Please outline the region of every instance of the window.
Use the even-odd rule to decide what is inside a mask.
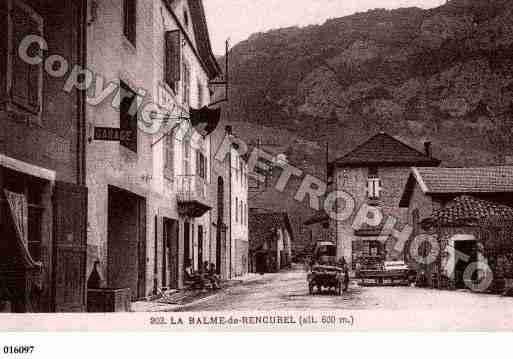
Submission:
[[[187,109],[190,105],[190,71],[189,66],[184,60],[183,64],[183,68],[182,89],[182,103]]]
[[[197,175],[203,179],[206,180],[206,167],[207,167],[205,155],[199,150],[197,150],[196,153],[196,163]]]
[[[367,190],[367,195],[369,199],[379,199],[380,197],[381,192],[382,188],[381,185],[381,181],[378,176],[378,171],[377,167],[372,167],[368,169]]]
[[[181,35],[179,29],[174,31],[169,31],[165,33],[165,41],[164,62],[165,66],[164,73],[164,81],[173,91],[177,92],[177,84],[180,80],[181,76]]]
[[[238,199],[236,196],[235,201],[235,222],[238,222]]]
[[[26,201],[28,211],[26,220],[27,228],[27,245],[28,251],[34,261],[40,261],[44,260],[43,256],[42,237],[42,217],[44,210],[42,195],[45,184],[45,182],[30,176],[23,174],[19,172],[4,168],[0,168],[3,183],[0,187],[2,193],[6,190],[24,196],[24,201]],[[7,202],[0,202],[3,207],[0,212],[9,210]],[[6,211],[0,214],[1,215],[6,215]]]
[[[183,165],[183,174],[186,175],[190,175],[191,169],[190,159],[191,155],[191,139],[190,134],[187,133],[184,137],[182,141]]]
[[[123,27],[123,33],[127,40],[135,47],[136,45],[136,33],[137,11],[137,0],[123,0],[123,18],[124,22]]]
[[[381,187],[381,180],[377,178],[369,178],[367,181],[367,194],[369,199],[379,199],[380,197],[381,192],[382,188]]]
[[[136,153],[137,153],[137,143],[138,141],[137,136],[138,132],[137,119],[137,111],[133,105],[135,105],[136,94],[125,82],[121,81],[120,84],[120,130],[128,130],[129,135],[127,138],[123,138],[120,142],[121,145]]]
[[[203,84],[198,79],[197,86],[197,98],[198,108],[201,108],[203,105]]]
[[[0,5],[0,25],[2,29],[9,37],[5,43],[8,47],[6,56],[7,66],[6,86],[8,99],[7,106],[26,113],[38,116],[42,113],[43,73],[42,64],[36,65],[32,65],[26,62],[18,56],[18,49],[23,39],[27,36],[33,34],[43,36],[43,18],[24,2],[19,0],[9,0],[7,3],[7,17],[3,12],[5,4]],[[43,56],[42,51],[36,43],[27,50],[28,56],[34,57],[38,53]],[[4,59],[0,59],[1,65]],[[3,28],[7,24],[7,29]],[[0,78],[4,78],[2,73]]]
[[[166,137],[164,152],[165,157],[164,166],[164,177],[170,180],[174,180],[174,153],[175,141],[174,130],[173,132],[168,133]]]

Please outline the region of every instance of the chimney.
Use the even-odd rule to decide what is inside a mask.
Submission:
[[[429,157],[431,157],[431,142],[429,141],[425,141],[424,143],[424,147],[425,155]]]
[[[225,130],[228,135],[232,135],[232,126],[230,125],[226,125],[225,128]]]

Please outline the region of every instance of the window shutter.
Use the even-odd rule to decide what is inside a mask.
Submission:
[[[175,30],[166,32],[165,37],[165,81],[168,85],[174,89],[176,89],[176,82],[180,81],[181,69],[181,38],[179,30]]]
[[[124,0],[124,29],[123,29],[125,37],[129,40],[132,45],[136,46],[136,37],[137,9],[137,5],[136,0]]]
[[[174,178],[174,143],[175,145],[174,137],[174,133],[172,132],[167,135],[165,143],[165,157],[164,176],[169,180],[173,180]]]
[[[12,72],[11,95],[13,101],[18,105],[34,113],[39,113],[40,109],[41,67],[41,65],[32,65],[28,64],[18,56],[18,49],[20,44],[25,37],[32,34],[42,35],[41,24],[33,18],[33,14],[30,13],[13,3],[12,16],[12,22],[13,44],[11,56],[12,62]],[[34,55],[32,52],[39,48],[34,44],[29,50],[29,55]]]
[[[200,159],[200,154],[199,150],[196,150],[196,175],[201,176]]]
[[[126,130],[130,130],[130,139],[121,140],[120,144],[125,147],[136,153],[137,153],[138,138],[137,113],[132,115],[130,112],[132,105],[135,100],[136,96],[135,92],[132,91],[128,85],[121,81],[119,92],[120,90],[120,129]]]

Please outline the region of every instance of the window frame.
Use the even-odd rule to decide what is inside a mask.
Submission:
[[[379,200],[381,197],[381,193],[383,189],[382,186],[381,179],[377,178],[368,178],[367,181],[367,195],[368,199],[373,200]],[[372,192],[371,189],[371,183],[372,185]]]
[[[192,139],[189,133],[187,133],[183,136],[182,143],[182,168],[183,176],[187,176],[191,175],[191,161]]]
[[[126,40],[135,48],[137,47],[137,7],[138,3],[137,0],[123,0],[123,35]],[[133,14],[134,15],[130,16],[129,11],[129,5],[132,5]],[[129,23],[131,19],[134,23]]]
[[[36,65],[26,64],[29,66],[37,66],[38,68],[37,108],[32,109],[28,102],[30,99],[27,98],[27,103],[21,103],[13,98],[14,78],[14,58],[17,54],[14,48],[15,44],[14,23],[13,14],[15,5],[30,16],[38,25],[39,36],[44,37],[44,32],[45,26],[43,17],[38,13],[29,5],[24,0],[7,0],[7,33],[6,80],[5,87],[7,99],[5,103],[8,111],[19,112],[30,116],[37,124],[41,125],[41,118],[43,110],[43,88],[44,84],[43,63]]]
[[[175,131],[171,130],[166,136],[164,143],[164,176],[167,180],[174,181],[175,173],[175,152],[176,150]],[[172,153],[171,160],[169,157],[170,153]]]
[[[191,73],[189,63],[183,59],[182,60],[182,73],[183,71],[182,78],[182,104],[187,108],[191,107],[190,106],[190,96],[191,86],[190,80],[191,82]]]
[[[165,31],[164,36],[164,69],[163,74],[164,79],[163,81],[170,89],[175,96],[178,93],[179,89],[178,85],[181,79],[182,68],[182,49],[181,30],[171,30],[169,31]],[[171,43],[171,36],[176,36],[173,43]]]
[[[137,111],[134,115],[130,116],[130,120],[127,127],[125,126],[123,114],[122,109],[122,103],[125,98],[121,91],[130,91],[133,95],[131,104],[129,110],[133,105],[133,101],[136,101],[137,93],[126,81],[120,80],[119,83],[119,94],[120,98],[119,113],[119,129],[129,129],[134,131],[135,138],[130,141],[124,141],[122,140],[119,142],[121,146],[137,154],[138,152],[138,115]],[[135,125],[133,122],[135,118]]]
[[[235,197],[235,222],[238,223],[238,197]]]

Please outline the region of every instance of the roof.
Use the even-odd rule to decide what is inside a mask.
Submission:
[[[282,212],[257,212],[251,211],[248,217],[249,231],[249,244],[250,250],[257,250],[262,246],[265,240],[272,239],[277,228],[287,228],[292,241],[293,239],[293,233],[291,224],[288,215]]]
[[[191,48],[194,54],[199,60],[202,66],[208,74],[209,79],[213,79],[220,75],[222,71],[213,53],[209,36],[208,28],[206,19],[202,0],[186,0],[188,5],[191,16],[196,43],[196,47],[188,34],[173,9],[173,0],[164,0],[163,2],[171,15],[172,15],[185,39]]]
[[[188,0],[189,9],[191,13],[192,21],[199,54],[203,61],[207,69],[211,79],[216,77],[222,72],[212,50],[209,34],[205,13],[202,0]]]
[[[476,198],[472,196],[465,195],[457,197],[453,200],[444,208],[433,211],[432,216],[422,221],[423,226],[451,226],[476,225],[484,220],[495,218],[499,218],[502,220],[513,220],[513,208],[493,202]]]
[[[402,164],[424,166],[438,166],[441,161],[411,147],[400,141],[387,133],[381,132],[361,144],[351,151],[330,164],[332,166],[336,166],[381,165],[379,166]]]
[[[495,166],[491,167],[455,168],[414,167],[407,183],[406,188],[401,200],[400,206],[407,206],[413,190],[413,186],[417,183],[423,192],[430,195],[465,194],[492,193],[498,193],[513,192],[513,166]]]

